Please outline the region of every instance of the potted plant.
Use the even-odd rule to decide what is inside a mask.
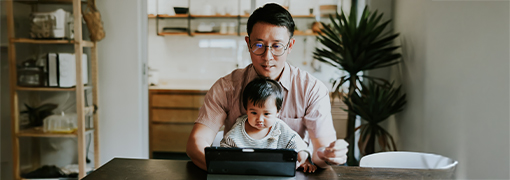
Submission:
[[[379,151],[397,150],[392,136],[383,128],[378,124],[392,115],[403,110],[403,107],[406,103],[406,94],[400,94],[401,86],[394,88],[394,83],[389,84],[389,86],[382,86],[370,81],[368,86],[363,86],[362,91],[356,91],[350,98],[344,97],[343,101],[347,106],[349,111],[359,116],[367,122],[356,128],[356,130],[360,129],[360,135],[358,145],[362,156],[377,152],[376,148],[378,143]]]
[[[341,98],[340,87],[345,83],[349,83],[346,99],[348,102],[357,90],[361,92],[362,79],[367,80],[382,86],[388,86],[389,82],[384,79],[362,75],[362,72],[394,65],[398,63],[401,56],[402,55],[394,51],[400,47],[393,45],[393,40],[399,35],[392,33],[382,33],[391,20],[380,22],[383,14],[376,11],[372,13],[366,6],[358,22],[357,16],[356,7],[352,5],[349,16],[346,16],[343,11],[339,14],[337,13],[334,17],[330,15],[331,25],[327,25],[323,23],[323,27],[317,37],[318,41],[325,47],[318,47],[314,53],[314,58],[320,61],[347,72],[348,75],[340,77],[332,83],[334,91],[332,98],[336,97]],[[358,161],[354,157],[354,139],[356,114],[352,111],[348,111],[348,116],[347,135],[346,140],[350,144],[349,148],[347,165],[358,165]]]

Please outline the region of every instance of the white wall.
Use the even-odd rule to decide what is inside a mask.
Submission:
[[[148,94],[144,63],[146,62],[147,54],[147,23],[147,4],[146,0],[108,0],[104,1],[97,1],[97,5],[101,13],[106,36],[98,45],[99,71],[99,92],[100,98],[99,105],[100,121],[99,128],[101,165],[115,157],[123,157],[148,158],[148,117],[147,113],[148,105],[147,98]]]
[[[457,179],[509,179],[509,136],[509,32],[509,1],[460,1],[394,0],[394,15],[395,32],[401,33],[399,40],[402,47],[404,63],[393,71],[393,77],[401,79],[408,96],[408,104],[404,111],[397,116],[399,147],[404,150],[431,152],[447,156],[460,161],[457,170]]]

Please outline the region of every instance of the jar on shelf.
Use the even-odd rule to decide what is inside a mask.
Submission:
[[[35,61],[33,60],[28,60],[24,62],[23,62],[21,66],[19,66],[17,71],[18,81],[18,85],[20,86],[24,86],[37,87],[44,86],[45,78],[44,74],[43,67],[35,65]]]

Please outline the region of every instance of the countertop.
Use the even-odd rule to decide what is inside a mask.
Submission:
[[[212,85],[216,82],[216,79],[212,80],[206,80],[186,79],[167,79],[163,80],[159,80],[157,85],[155,86],[149,86],[149,89],[163,90],[167,89],[172,90],[209,90]]]

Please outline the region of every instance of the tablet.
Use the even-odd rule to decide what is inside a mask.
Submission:
[[[213,174],[226,174],[249,175],[258,175],[281,176],[295,176],[296,169],[297,153],[294,149],[270,149],[248,148],[237,148],[215,147],[206,147],[205,150],[206,164],[208,173]]]

